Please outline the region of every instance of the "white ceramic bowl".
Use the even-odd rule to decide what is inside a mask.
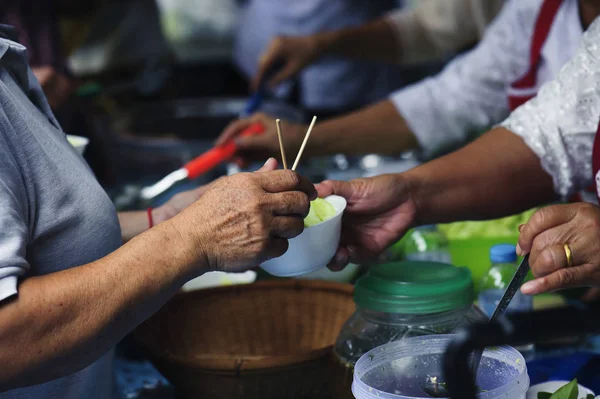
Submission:
[[[83,156],[84,152],[86,148],[89,143],[89,139],[84,137],[72,135],[67,135],[67,139],[69,142],[75,149],[79,155]]]
[[[322,268],[327,265],[334,256],[340,241],[342,222],[342,216],[347,204],[343,197],[333,195],[325,198],[336,210],[335,216],[325,221],[305,229],[303,233],[289,241],[289,247],[287,251],[283,256],[264,262],[260,267],[274,276],[283,277],[291,277],[310,273]]]
[[[552,381],[533,386],[528,390],[527,394],[526,399],[537,399],[537,393],[542,392],[554,393],[559,389],[570,382],[568,381]],[[578,399],[585,399],[588,394],[595,394],[585,387],[579,385],[579,392]]]

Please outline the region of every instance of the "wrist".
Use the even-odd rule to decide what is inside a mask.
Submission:
[[[407,201],[412,204],[414,211],[410,223],[411,228],[428,223],[427,219],[424,215],[428,215],[426,197],[424,187],[424,181],[417,167],[406,172],[397,174],[395,176],[397,185],[407,192]]]
[[[332,51],[336,48],[336,43],[339,39],[339,34],[335,30],[330,32],[324,32],[316,34],[312,38],[312,43],[316,57],[317,58],[327,53]]]
[[[167,220],[154,230],[159,230],[162,238],[161,247],[166,248],[169,252],[169,256],[182,271],[185,277],[186,281],[210,271],[210,267],[209,258],[204,244],[207,241],[200,238],[205,235],[201,232],[204,228],[200,225],[196,226],[188,226],[189,222],[184,219],[173,218]],[[191,227],[195,227],[192,233],[189,232]]]
[[[163,205],[156,208],[151,208],[151,213],[152,225],[155,226],[160,224],[168,220],[174,216],[167,205]],[[150,226],[150,219],[149,224]]]

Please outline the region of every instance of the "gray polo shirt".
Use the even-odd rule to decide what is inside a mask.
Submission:
[[[18,295],[18,282],[32,276],[39,276],[86,264],[105,256],[121,245],[120,229],[114,207],[84,161],[71,147],[51,112],[38,83],[27,66],[27,54],[24,47],[7,39],[12,36],[7,26],[0,26],[0,301]],[[36,386],[0,393],[0,399],[34,398],[39,399],[105,399],[112,398],[114,390],[112,372],[113,350],[88,367],[70,376]]]

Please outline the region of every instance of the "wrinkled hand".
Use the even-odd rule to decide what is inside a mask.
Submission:
[[[326,181],[316,186],[320,197],[325,197],[333,194],[341,196],[347,200],[348,204],[344,214],[340,247],[329,266],[333,270],[339,270],[350,262],[359,263],[371,260],[396,241],[409,229],[414,220],[416,213],[416,207],[414,202],[410,197],[408,187],[403,181],[401,175],[382,175],[371,178],[353,180],[349,182],[331,181]]]
[[[237,157],[236,161],[242,166],[251,162],[271,157],[281,158],[278,138],[276,130],[275,119],[263,113],[257,113],[248,118],[237,120],[229,124],[218,139],[215,145],[221,145],[229,140],[234,139],[238,148]],[[285,121],[281,121],[282,135],[287,158],[291,162],[299,149],[305,134],[307,127],[303,125],[290,123]],[[262,123],[266,130],[263,134],[249,137],[240,137],[238,136],[253,123]]]
[[[536,279],[523,285],[522,293],[530,295],[576,287],[589,286],[600,286],[600,210],[598,206],[585,203],[548,206],[537,211],[521,229],[517,252],[521,255],[530,254],[529,260],[532,271]],[[572,267],[568,266],[564,244],[568,244],[572,252]]]
[[[220,178],[211,183],[191,190],[181,192],[173,196],[171,199],[161,206],[153,210],[153,216],[155,224],[158,224],[172,218],[198,200],[211,186],[223,178]]]
[[[317,198],[315,188],[310,181],[289,170],[276,170],[277,162],[271,158],[260,171],[253,173],[241,173],[221,179],[210,186],[200,199],[170,221],[183,237],[192,239],[190,244],[197,250],[197,256],[205,262],[211,270],[236,272],[258,265],[269,259],[281,256],[288,250],[288,240],[300,234],[304,228],[303,218],[308,214],[311,199]]]
[[[269,88],[274,88],[280,83],[294,76],[322,55],[322,51],[315,36],[295,37],[280,36],[273,39],[260,58],[258,66],[258,71],[252,82],[253,89],[256,90],[268,71],[278,63],[282,64],[280,69],[274,72],[273,76],[266,84]]]
[[[47,66],[31,68],[33,72],[40,84],[51,108],[55,109],[64,103],[74,90],[74,83],[66,76],[57,72],[53,67]]]

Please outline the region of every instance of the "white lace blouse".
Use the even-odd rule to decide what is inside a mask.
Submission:
[[[588,29],[575,55],[562,69],[554,80],[543,85],[536,97],[513,112],[501,125],[523,138],[526,143],[539,157],[543,167],[553,178],[556,192],[564,197],[593,183],[591,159],[593,144],[600,118],[600,17]]]

